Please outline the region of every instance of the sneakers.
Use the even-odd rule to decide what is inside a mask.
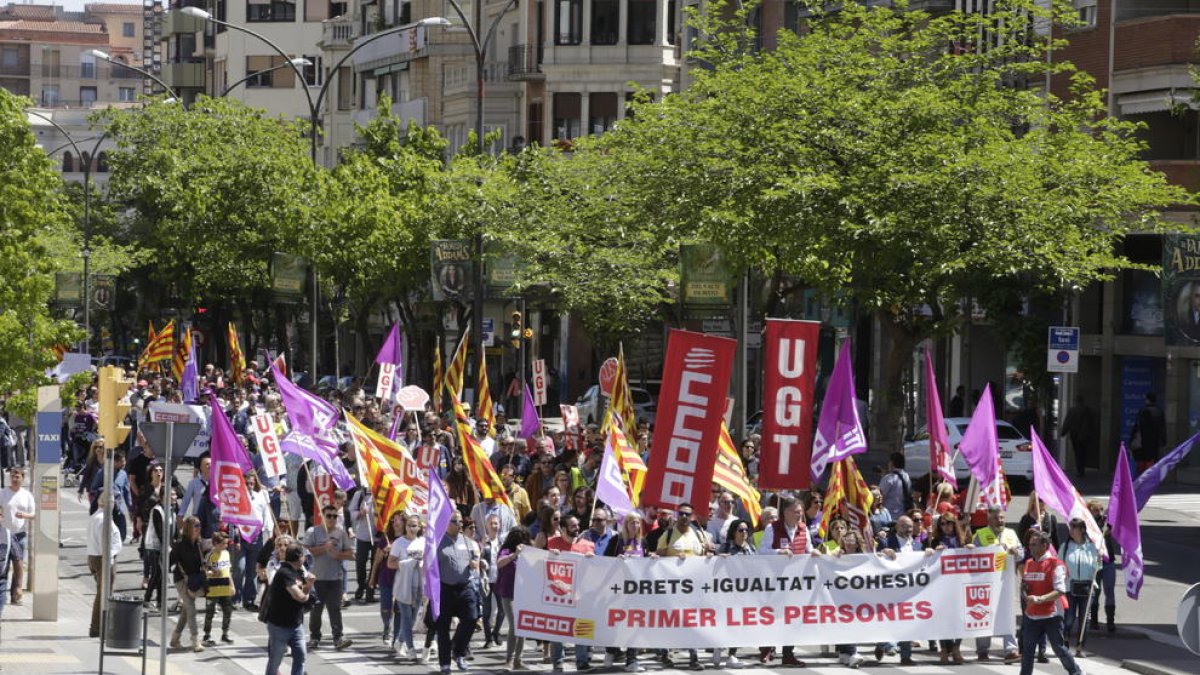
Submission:
[[[552,672],[563,672],[563,666],[561,662],[559,663],[554,663],[552,667]]]
[[[988,651],[981,651],[977,653],[977,661],[982,662],[987,662],[991,660]]]
[[[465,672],[469,670],[469,667],[464,657],[460,656],[454,658],[454,663],[456,668],[461,672]]]
[[[610,652],[606,652],[603,663],[603,668],[607,668],[612,667],[615,661],[615,655]]]
[[[192,650],[194,653],[198,653],[203,652],[205,648],[202,643],[197,641],[193,641]]]
[[[774,648],[770,647],[765,647],[761,648],[760,647],[759,658],[760,663],[765,664],[770,663],[774,658]]]
[[[182,649],[181,636],[173,636],[169,644],[169,648],[174,649]]]
[[[449,675],[450,672],[451,674],[451,669],[448,665],[446,666],[441,666],[440,669],[440,673],[443,675]]]
[[[1020,661],[1020,655],[1018,651],[1013,650],[1006,653],[1004,657],[1004,662],[1007,664],[1015,663]]]
[[[320,640],[319,638],[311,638],[307,643],[307,651],[314,651],[319,648]]]
[[[394,646],[394,655],[399,658],[407,658],[409,654],[407,646],[401,643]]]
[[[234,641],[230,637],[228,634],[223,634],[221,638],[221,642],[227,644],[233,644]]]
[[[212,640],[211,636],[205,636],[203,639],[201,644],[205,647],[212,647],[216,646],[216,642]]]
[[[785,654],[781,661],[781,665],[789,667],[805,667],[805,663],[801,661],[791,654]]]
[[[744,665],[736,656],[731,655],[726,658],[724,663],[724,667],[728,669],[738,669],[743,667]]]
[[[630,673],[640,673],[646,670],[639,662],[635,661],[634,662],[628,663],[624,666],[624,671]]]
[[[593,666],[589,663],[585,663],[577,665],[577,672],[588,672],[593,670]]]
[[[340,651],[344,650],[352,645],[353,641],[346,638],[342,638],[335,641],[335,650]]]
[[[844,665],[852,669],[858,669],[864,661],[862,657],[856,654],[839,654],[839,662]]]
[[[724,662],[724,658],[720,652],[724,650],[717,650],[717,653],[714,653],[711,657],[711,663],[712,667],[717,668],[721,668]]]
[[[699,658],[694,658],[689,661],[689,666],[690,670],[697,671],[701,671],[705,670],[705,666],[697,659]]]

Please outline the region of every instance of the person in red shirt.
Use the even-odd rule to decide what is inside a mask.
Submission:
[[[580,523],[577,517],[573,515],[566,517],[561,532],[549,538],[546,543],[546,549],[553,555],[558,555],[562,553],[572,553],[590,557],[594,557],[594,543],[580,537],[581,529]],[[575,658],[577,670],[582,671],[592,670],[590,664],[591,646],[575,645]],[[564,644],[560,642],[551,643],[551,655],[554,672],[563,672]]]
[[[1067,588],[1067,571],[1064,564],[1048,550],[1050,542],[1047,534],[1032,528],[1027,535],[1030,555],[1023,568],[1021,592],[1025,603],[1021,633],[1022,646],[1020,675],[1032,675],[1037,646],[1043,635],[1069,675],[1082,675],[1082,671],[1072,656],[1065,643],[1063,625]]]

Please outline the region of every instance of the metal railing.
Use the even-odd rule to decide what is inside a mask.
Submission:
[[[322,31],[322,44],[327,47],[349,47],[354,37],[354,31],[355,27],[354,23],[351,19],[344,17],[339,17],[334,19],[330,19],[323,22]]]
[[[41,78],[95,80],[142,80],[143,76],[132,70],[123,66],[101,63],[99,64],[87,64],[65,65],[40,64]]]
[[[541,79],[543,76],[541,67],[543,60],[543,46],[539,44],[518,44],[510,47],[507,68],[507,76],[509,80]]]

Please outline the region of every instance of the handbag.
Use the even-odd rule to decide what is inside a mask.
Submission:
[[[1085,598],[1089,596],[1092,588],[1093,582],[1092,580],[1077,580],[1070,583],[1070,594],[1075,597],[1081,597]]]
[[[188,574],[186,582],[189,595],[193,598],[201,597],[205,595],[207,575],[202,571]]]

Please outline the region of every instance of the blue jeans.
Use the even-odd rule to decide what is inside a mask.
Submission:
[[[304,675],[305,670],[306,652],[303,624],[290,628],[268,623],[268,661],[266,666],[265,675],[276,675],[285,653],[290,647],[292,658],[291,675]]]
[[[240,556],[241,560],[241,573],[243,574],[240,597],[243,605],[257,604],[257,559],[262,547],[260,534],[259,540],[252,543],[243,542],[241,546],[242,552]]]
[[[1032,675],[1036,646],[1042,637],[1046,638],[1051,648],[1069,675],[1082,675],[1082,671],[1074,660],[1064,642],[1063,625],[1063,617],[1056,616],[1045,619],[1032,619],[1027,616],[1023,616],[1021,626],[1022,643],[1020,675]]]
[[[415,649],[413,639],[417,606],[397,602],[395,604],[394,623],[394,637],[393,642],[399,642],[403,644],[410,650]]]
[[[583,645],[575,645],[575,660],[577,668],[581,668],[589,662],[591,657],[592,647]],[[553,664],[557,665],[562,663],[565,657],[565,647],[564,643],[554,641],[551,645],[551,655]]]

